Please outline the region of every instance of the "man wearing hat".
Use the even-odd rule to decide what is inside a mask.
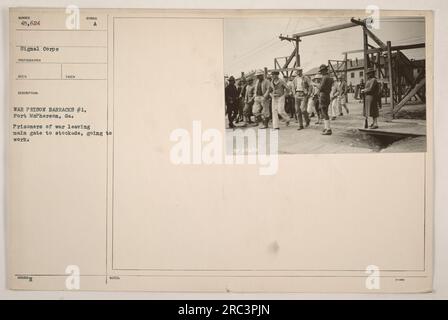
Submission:
[[[305,127],[308,127],[310,122],[309,116],[307,110],[307,103],[308,99],[309,89],[311,85],[311,82],[309,78],[303,75],[303,71],[300,67],[297,71],[297,75],[293,81],[296,114],[299,122],[299,126],[298,130],[304,129],[304,120],[305,122]]]
[[[229,124],[229,128],[234,128],[234,126],[233,122],[238,112],[238,91],[235,85],[235,78],[231,75],[228,80],[229,84],[225,87],[225,101],[227,108],[227,112]]]
[[[255,88],[253,84],[253,78],[248,78],[248,83],[246,87],[244,100],[245,104],[244,111],[243,110],[245,120],[245,124],[250,124],[252,123],[251,119],[252,109],[254,103],[255,93]]]
[[[255,91],[255,95],[253,109],[253,113],[257,122],[257,123],[262,122],[261,130],[262,129],[268,128],[268,123],[270,114],[269,111],[269,104],[270,82],[264,78],[264,72],[260,69],[256,74],[257,79],[254,84]]]
[[[297,122],[298,120],[296,117],[295,107],[294,88],[294,82],[293,84],[294,78],[295,77],[291,76],[289,77],[288,77],[286,82],[289,89],[289,91],[285,99],[285,110],[292,119],[296,118]]]
[[[273,71],[272,73],[271,90],[270,88],[272,100],[272,121],[273,129],[279,130],[279,120],[278,115],[280,114],[285,121],[287,126],[289,125],[290,119],[289,115],[285,112],[285,97],[289,90],[288,86],[284,80],[279,78],[279,71]]]
[[[321,81],[321,75],[317,74],[312,78],[311,85],[309,90],[308,107],[309,111],[314,109],[314,111],[317,116],[317,121],[314,123],[318,125],[322,123],[322,119],[321,112],[319,104],[319,93],[318,89]]]
[[[243,76],[238,82],[237,88],[238,94],[238,114],[235,122],[238,123],[242,121],[243,121],[244,116],[243,118],[244,104],[244,99],[246,91],[246,87],[247,85],[246,80]]]
[[[321,82],[318,88],[319,96],[319,104],[322,114],[324,121],[324,129],[322,133],[324,135],[331,135],[332,133],[328,112],[330,101],[330,94],[333,84],[333,80],[328,74],[328,65],[322,64],[319,68],[319,72],[322,76]]]
[[[348,89],[347,83],[344,75],[339,79],[338,86],[338,102],[339,116],[343,116],[342,108],[344,108],[347,114],[349,114],[349,110],[346,104]]]
[[[363,114],[365,117],[369,117],[369,116],[373,118],[373,123],[369,127],[372,129],[378,129],[378,124],[377,122],[379,114],[380,90],[380,86],[375,76],[375,71],[372,67],[367,70],[367,80],[365,84],[365,89],[361,91],[365,96],[365,104]]]

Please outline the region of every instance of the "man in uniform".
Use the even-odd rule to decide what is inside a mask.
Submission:
[[[280,114],[286,123],[286,126],[288,126],[290,121],[290,117],[285,110],[285,98],[289,91],[289,89],[285,81],[279,78],[279,71],[273,71],[272,73],[271,90],[270,88],[272,100],[272,122],[274,130],[279,130],[279,120],[278,115]]]
[[[330,101],[329,112],[330,118],[331,120],[335,120],[337,119],[338,109],[338,90],[339,84],[337,79],[333,78],[333,83],[332,88],[330,94]]]
[[[308,107],[309,111],[314,109],[314,111],[317,116],[317,120],[314,124],[321,124],[322,118],[321,112],[319,104],[319,95],[318,88],[320,84],[321,79],[321,75],[317,74],[319,75],[315,75],[312,79],[312,84],[310,87],[308,98]]]
[[[297,75],[293,82],[294,93],[295,99],[295,105],[296,113],[299,122],[299,126],[298,130],[304,129],[304,120],[305,122],[305,127],[308,127],[310,122],[309,116],[307,110],[308,91],[311,84],[311,82],[309,78],[303,75],[303,71],[299,68],[297,71]]]
[[[268,128],[269,116],[270,116],[269,109],[269,104],[270,82],[264,78],[264,72],[260,69],[256,74],[257,79],[254,85],[255,91],[255,95],[253,109],[253,113],[255,117],[257,124],[262,123],[261,129],[265,129]]]
[[[373,118],[373,123],[368,128],[374,129],[378,129],[378,124],[377,122],[379,114],[380,87],[379,83],[375,76],[375,70],[371,67],[367,72],[367,80],[365,84],[365,89],[361,91],[365,96],[365,102],[363,114],[365,117],[369,117],[369,116]]]
[[[330,101],[330,94],[333,84],[333,80],[328,74],[328,65],[322,64],[319,69],[319,72],[322,76],[321,82],[318,88],[319,96],[319,104],[322,114],[324,121],[324,129],[322,133],[324,135],[331,135],[332,133],[330,122],[330,119],[328,114]]]
[[[339,116],[343,116],[342,108],[344,108],[347,114],[349,114],[349,110],[347,107],[346,102],[346,98],[348,91],[348,89],[346,81],[343,75],[340,79],[338,86],[338,100]]]
[[[250,124],[252,123],[251,118],[252,112],[252,108],[254,103],[255,93],[255,88],[253,84],[253,78],[248,78],[248,83],[246,87],[244,101],[245,105],[244,108],[244,112],[245,124]]]
[[[238,114],[236,119],[236,123],[243,121],[243,120],[244,100],[246,87],[246,81],[244,77],[242,77],[238,82],[237,90],[238,92]]]
[[[293,82],[294,78],[295,77],[292,76],[288,77],[287,85],[289,89],[289,91],[285,98],[285,109],[289,116],[293,119],[295,118],[297,123],[299,121],[298,120],[296,116],[295,107],[294,89],[294,85]]]
[[[238,91],[235,85],[235,79],[232,75],[228,80],[229,84],[225,87],[225,101],[227,108],[227,113],[229,124],[229,128],[234,128],[234,126],[233,122],[238,112]]]
[[[359,85],[357,85],[357,96],[355,93],[355,95],[359,101],[360,102],[362,102],[364,96],[363,91],[365,87],[364,79],[361,79]]]

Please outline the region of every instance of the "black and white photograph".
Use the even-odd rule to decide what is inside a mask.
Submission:
[[[84,0],[56,5],[44,0],[38,7],[30,0],[4,0],[3,9],[3,76],[0,80],[4,98],[4,202],[0,236],[0,299],[123,299],[174,300],[173,304],[158,303],[164,319],[285,318],[302,310],[292,304],[277,305],[274,301],[349,299],[446,299],[448,295],[448,219],[444,219],[444,201],[448,196],[448,171],[446,167],[448,132],[444,127],[448,115],[446,82],[447,56],[448,1],[430,0],[411,2],[314,1],[238,2],[157,2]],[[158,307],[150,307],[150,317]]]
[[[227,136],[235,135],[235,130],[278,130],[278,154],[351,153],[386,152],[394,153],[426,152],[426,77],[425,18],[416,16],[385,17],[363,19],[355,17],[317,17],[310,16],[283,18],[241,18],[224,20],[225,117]]]

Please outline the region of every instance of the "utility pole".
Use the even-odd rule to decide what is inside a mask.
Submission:
[[[296,46],[296,50],[295,54],[296,60],[296,67],[299,68],[300,66],[300,60],[299,45],[300,41],[301,41],[299,37],[297,37],[295,38]]]
[[[348,55],[346,52],[344,55],[344,65],[345,63],[344,70],[344,77],[346,89],[348,88]],[[346,94],[345,97],[345,102],[348,103],[348,94]]]
[[[391,108],[392,118],[394,118],[394,99],[393,95],[394,91],[393,84],[393,77],[392,62],[392,58],[391,41],[387,41],[387,50],[388,70],[389,86],[390,102]]]

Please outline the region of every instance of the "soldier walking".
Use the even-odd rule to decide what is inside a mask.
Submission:
[[[318,89],[319,93],[319,104],[322,114],[324,121],[324,130],[322,131],[322,135],[331,135],[332,133],[329,115],[328,115],[330,100],[330,94],[332,87],[333,83],[333,79],[328,75],[328,65],[322,64],[319,69],[319,73],[322,75],[322,79]]]
[[[365,96],[365,107],[362,114],[366,117],[372,117],[373,121],[369,128],[372,129],[378,129],[378,124],[377,122],[379,114],[380,89],[380,85],[375,76],[375,70],[371,67],[367,72],[367,77],[368,79],[365,84],[365,89],[361,91]]]
[[[319,93],[318,88],[320,84],[321,79],[321,75],[315,75],[312,80],[312,85],[310,86],[308,102],[308,109],[314,110],[317,116],[317,121],[314,123],[318,125],[322,123],[322,115],[319,104]]]
[[[234,124],[233,121],[234,121],[238,114],[238,91],[235,85],[235,79],[232,75],[228,80],[228,84],[225,88],[225,101],[227,109],[227,113],[229,124],[229,128],[234,128]]]
[[[273,71],[272,74],[271,90],[272,94],[271,93],[272,101],[272,121],[273,129],[279,130],[279,120],[278,115],[280,114],[286,123],[286,126],[288,126],[290,121],[290,117],[285,110],[285,98],[289,91],[289,89],[285,81],[279,78],[279,71]]]
[[[295,104],[296,114],[299,122],[299,126],[298,130],[301,130],[309,126],[310,121],[307,109],[308,91],[311,84],[309,78],[303,75],[303,71],[299,68],[297,71],[297,75],[293,81],[294,94],[295,98]],[[303,125],[305,121],[305,126]]]
[[[236,121],[236,123],[243,121],[244,101],[245,94],[246,88],[246,81],[244,77],[243,77],[239,80],[237,88],[238,94],[238,115]]]
[[[270,84],[269,80],[264,78],[264,72],[261,70],[256,73],[257,79],[254,84],[255,90],[255,95],[253,109],[253,113],[255,117],[257,124],[260,123],[262,124],[260,128],[264,129],[268,128],[268,124],[270,115],[269,108],[269,102]]]
[[[348,89],[346,81],[343,75],[340,79],[338,86],[338,100],[339,116],[343,116],[343,112],[342,108],[344,108],[347,114],[349,114],[349,110],[346,104],[347,98]]]
[[[255,87],[253,84],[253,78],[248,78],[248,83],[246,87],[244,101],[245,104],[243,113],[244,115],[245,124],[250,124],[252,123],[251,118],[255,95]]]
[[[296,118],[296,122],[298,121],[296,116],[295,107],[294,89],[294,85],[293,82],[294,78],[292,76],[288,78],[287,85],[289,89],[289,91],[286,96],[285,101],[285,105],[286,103],[285,109],[288,114],[292,119]]]

